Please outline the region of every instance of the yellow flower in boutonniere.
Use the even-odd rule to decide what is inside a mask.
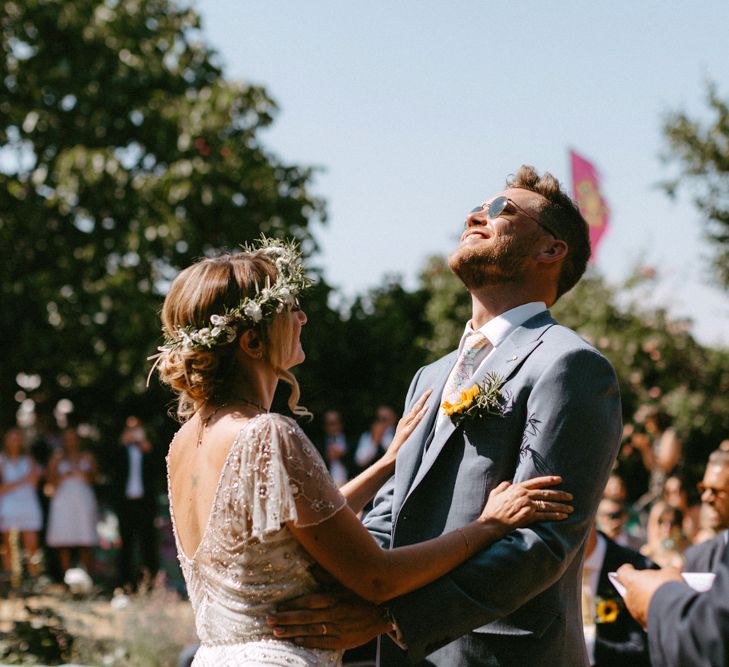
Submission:
[[[509,394],[501,391],[504,381],[500,376],[493,374],[488,374],[482,383],[474,385],[470,388],[462,391],[458,402],[452,403],[445,401],[441,405],[445,415],[450,417],[454,424],[458,425],[462,421],[466,419],[484,418],[488,416],[503,416],[508,408]]]
[[[479,390],[478,385],[475,385],[469,389],[461,391],[459,402],[454,404],[446,401],[442,404],[445,414],[449,416],[463,413],[469,409],[473,403],[473,401],[478,394]]]
[[[615,599],[605,598],[598,598],[596,606],[596,619],[597,623],[612,623],[616,621],[620,611],[618,603]]]

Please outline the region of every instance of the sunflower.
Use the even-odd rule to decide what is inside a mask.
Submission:
[[[619,613],[619,607],[617,602],[613,599],[601,599],[597,602],[596,609],[596,618],[598,623],[612,623],[616,621]]]
[[[459,402],[453,404],[447,401],[443,402],[442,407],[446,415],[449,416],[456,414],[464,414],[473,404],[474,400],[479,393],[479,389],[478,385],[474,385],[469,389],[461,391]]]

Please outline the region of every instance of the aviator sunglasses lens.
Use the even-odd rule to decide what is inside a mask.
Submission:
[[[500,196],[493,200],[487,209],[488,214],[491,219],[496,218],[503,212],[506,207],[508,203],[508,198],[504,196]]]
[[[505,209],[508,203],[508,198],[504,196],[500,196],[495,199],[488,205],[483,204],[476,207],[471,210],[471,213],[476,213],[485,210],[489,218],[493,219],[499,216]]]

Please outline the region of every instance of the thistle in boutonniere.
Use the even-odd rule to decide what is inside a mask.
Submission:
[[[501,417],[505,414],[508,402],[508,393],[501,391],[505,380],[497,374],[487,374],[483,381],[461,392],[460,399],[457,403],[443,402],[441,406],[446,416],[449,416],[456,426],[466,419],[481,419],[491,416]]]

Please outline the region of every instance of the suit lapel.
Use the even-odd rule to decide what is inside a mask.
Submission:
[[[546,311],[535,316],[519,327],[490,354],[474,375],[473,383],[482,382],[488,373],[500,376],[505,383],[513,375],[523,362],[541,343],[541,338],[545,331],[556,323]],[[457,427],[448,419],[444,419],[435,431],[431,442],[424,454],[421,463],[405,497],[409,496],[427,474]],[[443,376],[439,388],[434,388],[433,396],[437,396],[436,411],[440,409],[440,402],[442,391],[455,358]]]
[[[396,472],[397,480],[393,502],[394,507],[399,507],[409,488],[421,462],[424,450],[431,438],[440,406],[441,398],[447,379],[458,356],[457,350],[442,358],[441,366],[434,376],[434,381],[431,386],[422,380],[418,389],[421,393],[429,388],[433,390],[431,395],[426,403],[429,409],[426,415],[410,436],[398,454]],[[414,399],[420,398],[417,394]]]

